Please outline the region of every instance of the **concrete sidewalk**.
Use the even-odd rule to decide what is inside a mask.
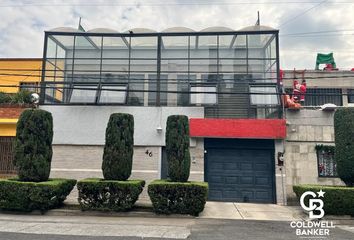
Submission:
[[[199,218],[231,219],[256,220],[283,221],[302,220],[303,213],[300,207],[292,206],[284,206],[273,204],[266,204],[244,203],[220,202],[207,202],[204,211],[200,214]]]

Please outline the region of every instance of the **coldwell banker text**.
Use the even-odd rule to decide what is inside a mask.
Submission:
[[[296,235],[299,236],[329,236],[330,234],[330,229],[335,227],[332,222],[326,221],[294,221],[290,223],[291,228],[296,228]]]

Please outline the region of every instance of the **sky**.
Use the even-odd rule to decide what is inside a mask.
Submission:
[[[257,0],[253,1],[239,0],[120,0],[0,0],[0,58],[40,58],[43,54],[43,45],[44,31],[59,27],[78,27],[79,16],[82,18],[82,26],[87,30],[95,28],[110,28],[122,32],[139,27],[161,31],[167,28],[179,26],[187,27],[199,31],[205,28],[215,26],[223,26],[237,30],[255,24],[257,20],[257,11],[259,11],[261,24],[280,30],[280,64],[282,69],[315,69],[316,53],[328,53],[333,52],[338,67],[343,70],[354,68],[354,1],[342,0],[325,1],[321,0]]]

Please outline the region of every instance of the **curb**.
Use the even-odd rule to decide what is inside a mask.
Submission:
[[[153,207],[145,204],[134,206],[134,208],[129,211],[124,212],[104,211],[87,210],[83,211],[80,209],[79,205],[70,204],[66,204],[61,208],[52,209],[44,212],[42,212],[39,210],[35,210],[31,212],[7,211],[0,210],[0,213],[15,215],[32,215],[41,216],[39,215],[48,216],[80,216],[103,217],[130,217],[153,218],[180,218],[193,219],[197,217],[191,215],[175,214],[166,215],[164,214],[157,214],[153,212]]]

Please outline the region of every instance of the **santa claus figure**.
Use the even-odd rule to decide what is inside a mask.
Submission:
[[[297,81],[299,80],[294,80],[293,85],[293,95],[292,97],[294,102],[297,103],[304,103],[305,99],[306,89],[306,82],[304,79],[301,84]]]

